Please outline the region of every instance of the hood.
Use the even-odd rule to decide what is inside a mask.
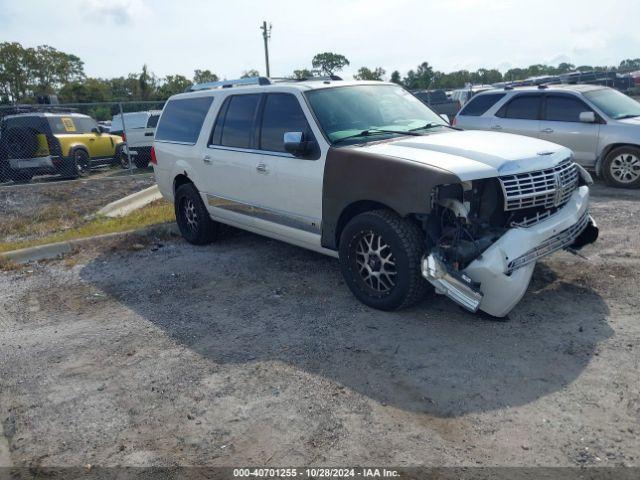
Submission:
[[[504,133],[471,130],[469,131],[452,131],[422,136],[406,137],[396,140],[367,145],[353,148],[366,152],[399,158],[409,161],[420,163],[451,172],[463,181],[486,178],[538,170],[553,167],[573,154],[569,149],[553,143],[529,137]]]
[[[630,117],[632,118],[621,119],[616,121],[623,124],[636,127],[640,127],[640,117]]]

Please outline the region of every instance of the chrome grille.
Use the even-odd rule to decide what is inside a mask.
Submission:
[[[504,209],[508,211],[534,207],[552,208],[560,206],[567,202],[578,184],[578,171],[575,165],[570,159],[566,159],[556,166],[548,169],[499,177],[505,199]]]

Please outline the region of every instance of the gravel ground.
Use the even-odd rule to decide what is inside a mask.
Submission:
[[[130,250],[84,252],[73,261],[34,265],[18,271],[0,274],[0,417],[14,466],[108,465],[376,465],[497,466],[640,466],[640,296],[640,192],[617,190],[595,185],[592,212],[601,227],[601,240],[583,250],[589,261],[561,252],[538,264],[530,290],[505,323],[466,313],[443,297],[430,297],[417,307],[397,313],[374,311],[359,304],[347,291],[335,260],[278,242],[234,230],[213,246],[197,248],[177,240]]]

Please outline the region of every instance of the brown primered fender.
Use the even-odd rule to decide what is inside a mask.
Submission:
[[[403,217],[412,214],[428,214],[431,208],[430,197],[434,187],[441,185],[460,183],[460,179],[453,173],[428,165],[400,158],[377,154],[350,147],[332,148],[328,151],[325,164],[323,185],[322,226],[321,243],[323,247],[334,250],[338,248],[337,228],[340,216],[348,206],[360,201],[372,201],[386,205]]]

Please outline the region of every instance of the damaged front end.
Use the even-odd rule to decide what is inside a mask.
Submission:
[[[542,170],[441,186],[432,193],[432,212],[425,221],[429,251],[422,260],[422,274],[435,288],[437,293],[444,294],[463,307],[473,312],[480,310],[497,317],[504,317],[520,300],[528,287],[537,259],[561,249],[575,251],[597,239],[598,229],[588,213],[589,185],[592,181],[588,173],[568,158],[554,167]]]

